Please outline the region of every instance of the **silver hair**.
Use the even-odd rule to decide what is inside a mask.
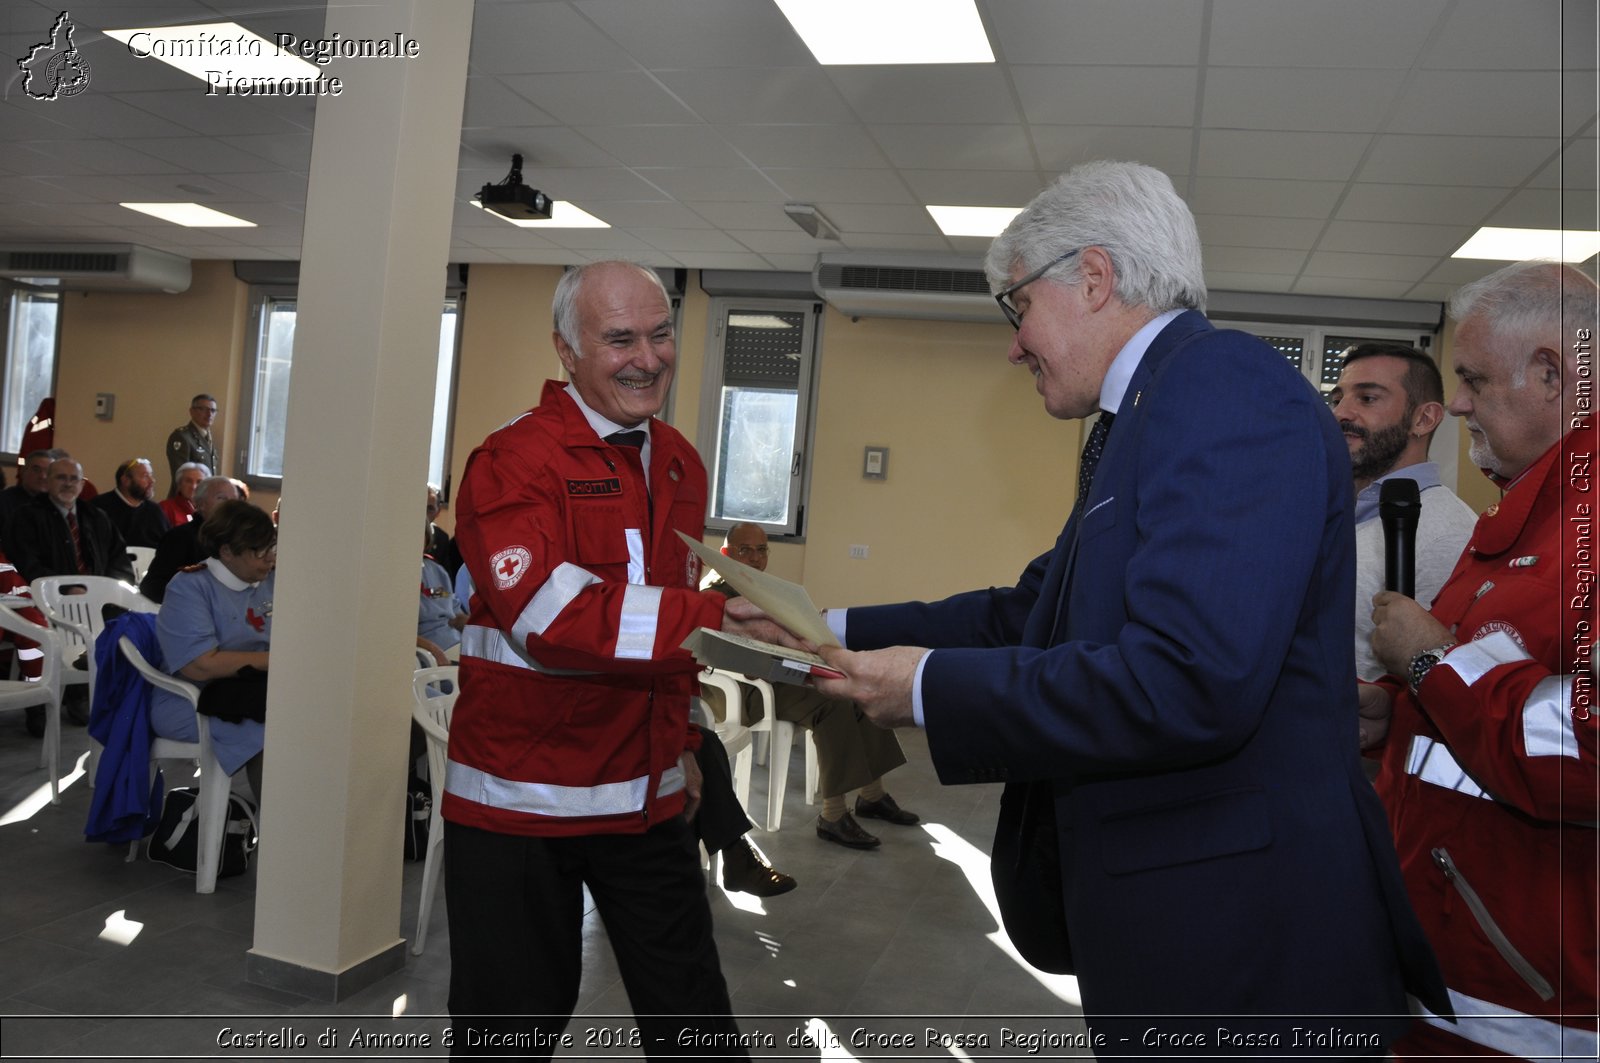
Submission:
[[[212,472],[210,468],[203,463],[197,462],[186,462],[178,467],[174,476],[174,480],[187,471],[194,470],[199,470],[204,478],[212,476]]]
[[[1481,318],[1496,353],[1503,357],[1514,355],[1512,387],[1521,388],[1526,382],[1527,354],[1540,345],[1554,343],[1558,351],[1566,344],[1562,338],[1584,327],[1592,331],[1600,326],[1600,292],[1594,280],[1576,267],[1547,260],[1532,260],[1512,264],[1458,289],[1449,299],[1449,314],[1459,324],[1469,317]]]
[[[579,343],[580,331],[577,306],[584,277],[588,272],[597,268],[622,266],[636,270],[648,278],[660,290],[663,300],[671,304],[659,275],[653,270],[639,263],[623,260],[606,260],[568,268],[557,283],[552,304],[554,328],[579,358],[584,355]]]
[[[1013,272],[1030,273],[1070,250],[1096,246],[1109,253],[1115,273],[1115,293],[1122,303],[1159,313],[1180,307],[1204,311],[1206,298],[1200,243],[1193,217],[1165,173],[1139,163],[1098,161],[1081,164],[1062,175],[1017,215],[991,246],[984,263],[991,289],[997,292],[1011,282]],[[1080,278],[1079,258],[1072,258],[1044,274],[1056,283],[1071,286]]]
[[[198,508],[203,501],[208,501],[215,492],[223,485],[234,487],[234,480],[225,476],[209,475],[196,486],[192,501]],[[199,468],[205,468],[201,464]]]

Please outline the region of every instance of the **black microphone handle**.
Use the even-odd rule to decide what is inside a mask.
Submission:
[[[1387,480],[1383,483],[1380,496],[1380,514],[1385,538],[1385,588],[1415,599],[1415,540],[1420,511],[1420,495],[1416,482],[1407,478]]]

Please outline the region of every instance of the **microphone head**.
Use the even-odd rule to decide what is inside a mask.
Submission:
[[[1379,505],[1380,516],[1384,519],[1415,520],[1420,511],[1420,493],[1416,481],[1403,477],[1397,477],[1381,483]]]

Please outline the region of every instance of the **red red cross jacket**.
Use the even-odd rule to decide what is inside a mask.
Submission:
[[[688,724],[689,699],[697,690],[697,665],[680,644],[697,627],[720,628],[725,598],[698,590],[700,565],[673,531],[699,536],[704,526],[706,479],[702,462],[681,433],[652,419],[648,495],[638,450],[602,442],[560,382],[548,381],[540,405],[493,433],[469,458],[458,501],[457,542],[476,589],[461,647],[460,691],[451,722],[444,819],[500,833],[551,836],[639,832],[682,811],[684,779],[677,760],[698,738]]]
[[[1468,1050],[1448,1033],[1505,1055],[1595,1059],[1597,990],[1597,831],[1600,803],[1594,688],[1594,524],[1600,493],[1592,477],[1596,435],[1591,422],[1573,430],[1529,469],[1479,520],[1467,548],[1431,608],[1432,615],[1453,629],[1459,645],[1431,669],[1415,695],[1389,677],[1382,682],[1398,695],[1378,781],[1413,902],[1446,977],[1459,1021],[1454,1026],[1431,1018],[1395,1047],[1400,1055]]]

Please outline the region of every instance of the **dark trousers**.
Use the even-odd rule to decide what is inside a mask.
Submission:
[[[709,853],[716,853],[739,841],[750,828],[750,821],[733,788],[731,766],[725,748],[716,734],[705,727],[699,727],[703,745],[695,755],[703,777],[701,806],[690,826]]]
[[[712,920],[693,832],[681,816],[634,835],[610,834],[549,838],[504,835],[446,822],[445,871],[451,950],[452,1057],[499,1054],[547,1060],[558,1048],[577,1001],[582,967],[583,885],[587,884],[605,926],[638,1025],[640,1040],[624,1029],[621,1044],[638,1043],[647,1057],[728,1055],[743,1058],[713,936]],[[582,1048],[585,1032],[573,1029],[571,1044]]]

